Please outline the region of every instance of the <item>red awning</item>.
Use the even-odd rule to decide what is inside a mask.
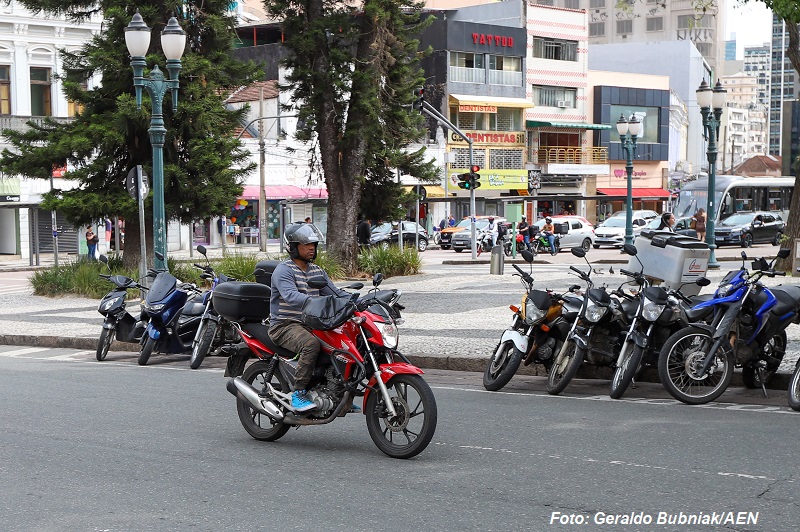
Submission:
[[[671,196],[670,192],[662,188],[632,188],[632,198],[668,198]],[[599,188],[596,193],[610,196],[627,197],[627,188]]]
[[[326,188],[303,188],[291,185],[265,185],[265,196],[267,200],[281,200],[285,199],[289,200],[310,199],[325,199],[328,197]],[[259,191],[259,186],[244,186],[241,198],[251,200],[258,200],[260,196]]]

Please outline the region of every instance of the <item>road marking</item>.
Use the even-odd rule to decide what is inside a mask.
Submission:
[[[662,406],[677,406],[695,408],[762,413],[790,415],[800,415],[800,413],[785,407],[770,405],[747,404],[720,402],[713,402],[703,405],[687,405],[675,399],[659,398],[631,398],[613,399],[606,395],[588,396],[572,396],[552,395],[544,393],[528,393],[493,391],[474,389],[443,386],[430,386],[434,389],[481,393],[513,395],[554,399],[599,401],[608,402],[623,402],[639,404]]]
[[[19,349],[8,351],[0,352],[0,356],[11,358],[13,358],[28,354],[42,352],[51,350],[51,348],[37,348],[29,348]]]
[[[78,351],[73,353],[61,355],[50,357],[42,357],[43,360],[69,361],[74,361],[78,358],[82,358],[88,355],[96,353],[93,351]]]

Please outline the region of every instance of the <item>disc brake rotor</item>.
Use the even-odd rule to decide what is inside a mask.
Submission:
[[[402,432],[407,426],[410,418],[408,404],[402,397],[396,396],[391,398],[397,416],[393,417],[391,415],[386,418],[386,427],[392,432]]]
[[[713,366],[704,374],[700,374],[703,362],[707,354],[698,350],[687,355],[684,362],[684,370],[687,376],[693,380],[700,381],[707,379],[713,372]]]

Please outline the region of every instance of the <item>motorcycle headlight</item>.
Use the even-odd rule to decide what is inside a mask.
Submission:
[[[144,308],[149,312],[157,312],[161,311],[164,306],[164,304],[147,305],[145,303]]]
[[[540,309],[536,306],[528,299],[525,304],[525,320],[526,324],[531,325],[543,319],[546,315],[547,311]]]
[[[730,294],[729,293],[733,291],[734,287],[734,285],[729,283],[721,286],[717,289],[716,296],[719,297],[725,297]]]
[[[606,307],[599,306],[590,300],[587,305],[585,313],[585,317],[587,321],[594,323],[598,322],[604,316],[607,311]]]
[[[661,304],[657,304],[645,298],[644,306],[642,314],[643,319],[647,321],[653,322],[657,320],[664,310],[667,305]]]
[[[376,322],[375,324],[382,336],[384,346],[390,349],[396,348],[398,344],[399,334],[398,329],[394,323],[388,323]]]

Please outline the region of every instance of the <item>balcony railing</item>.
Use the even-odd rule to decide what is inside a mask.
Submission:
[[[0,115],[0,131],[7,129],[16,130],[22,132],[27,131],[29,127],[26,122],[33,121],[39,124],[42,124],[46,118],[51,118],[60,123],[67,123],[72,122],[75,118],[61,117],[22,116],[8,115]]]
[[[450,66],[450,81],[469,83],[477,83],[484,84],[486,80],[485,70],[483,69],[460,67]]]
[[[534,164],[554,163],[565,164],[608,164],[608,147],[593,147],[589,148],[558,146],[549,146],[547,147],[541,147],[534,152]]]
[[[489,70],[489,84],[497,85],[518,86],[522,86],[522,82],[523,80],[521,72],[494,70]]]

